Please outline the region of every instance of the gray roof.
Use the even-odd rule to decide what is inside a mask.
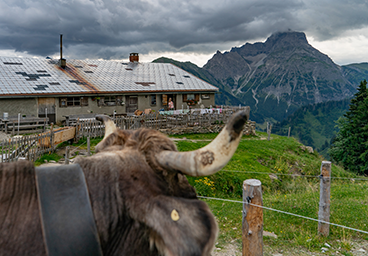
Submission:
[[[67,60],[67,67],[63,69],[59,67],[58,60],[48,59],[5,57],[0,57],[0,97],[9,96],[46,95],[105,93],[127,93],[180,92],[191,91],[214,92],[218,91],[218,88],[171,64],[165,63],[139,63],[98,60]]]

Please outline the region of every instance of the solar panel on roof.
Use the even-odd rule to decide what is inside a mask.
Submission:
[[[37,91],[42,90],[46,90],[47,87],[48,89],[48,85],[36,85],[37,87],[33,89]]]
[[[3,62],[4,65],[24,65],[22,63],[16,62]]]

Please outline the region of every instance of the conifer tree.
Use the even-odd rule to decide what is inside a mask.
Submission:
[[[359,84],[358,91],[351,100],[349,108],[345,115],[338,120],[338,126],[339,130],[333,143],[329,151],[329,154],[332,158],[335,161],[342,164],[344,168],[360,174],[364,173],[368,174],[368,100],[367,81],[365,80]]]

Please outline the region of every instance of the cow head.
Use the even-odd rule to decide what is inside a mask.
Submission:
[[[231,158],[237,147],[241,137],[243,127],[249,117],[249,107],[246,111],[236,112],[215,140],[203,148],[189,152],[178,152],[174,143],[166,136],[155,130],[145,129],[131,131],[118,129],[110,118],[106,116],[96,116],[97,120],[104,122],[106,128],[104,138],[96,147],[96,154],[88,158],[81,158],[77,160],[84,170],[91,170],[85,174],[89,185],[91,199],[97,227],[100,233],[101,243],[105,254],[112,250],[126,251],[128,255],[155,255],[159,253],[163,255],[210,255],[216,240],[218,228],[214,217],[205,203],[197,199],[194,188],[188,183],[185,175],[196,176],[207,176],[215,173],[225,166]],[[93,178],[98,175],[103,175],[98,179],[103,179],[108,192],[90,184],[96,182]],[[108,198],[114,201],[113,208],[110,203],[105,203],[103,198]],[[112,239],[116,241],[112,247],[109,244]]]

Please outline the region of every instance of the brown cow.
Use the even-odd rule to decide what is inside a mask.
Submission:
[[[192,152],[178,152],[174,143],[167,137],[155,130],[143,129],[133,131],[117,129],[113,122],[106,116],[97,117],[106,124],[105,137],[96,147],[96,154],[90,157],[80,157],[75,161],[82,167],[88,187],[90,199],[103,255],[163,255],[168,256],[181,255],[210,255],[216,240],[218,229],[214,217],[205,203],[197,199],[195,190],[188,182],[185,175],[198,176],[209,176],[221,169],[230,159],[235,151],[240,140],[243,126],[249,116],[249,109],[235,114],[215,140],[203,148]],[[46,255],[40,220],[37,192],[34,176],[35,169],[31,163],[26,161],[20,161],[16,163],[0,163],[0,255]]]

